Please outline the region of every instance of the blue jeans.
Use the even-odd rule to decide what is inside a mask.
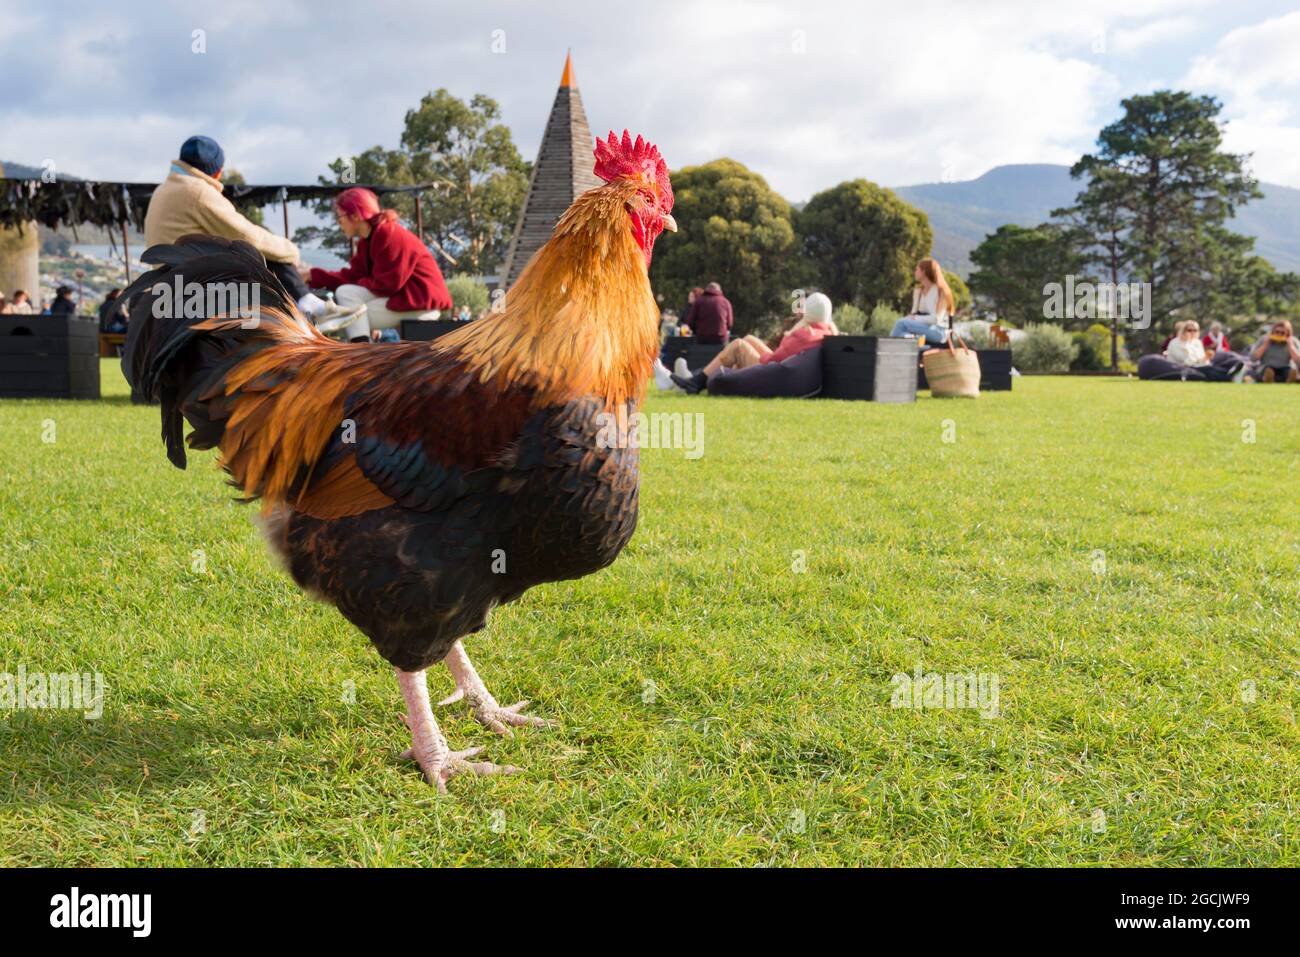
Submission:
[[[897,321],[892,329],[891,336],[897,337],[908,334],[924,338],[931,345],[943,345],[947,339],[947,330],[937,324],[918,318],[902,318]]]

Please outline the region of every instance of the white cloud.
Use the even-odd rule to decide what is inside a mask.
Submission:
[[[612,8],[595,0],[546,6],[496,0],[435,8],[425,3],[376,0],[368,8],[234,0],[205,12],[139,2],[125,12],[86,3],[74,12],[46,13],[0,0],[0,61],[6,64],[5,94],[0,99],[0,158],[32,163],[53,156],[62,169],[92,177],[155,180],[186,134],[205,131],[224,143],[229,161],[255,181],[313,181],[336,156],[398,141],[403,115],[425,92],[443,85],[462,98],[481,91],[497,99],[525,157],[534,154],[569,45],[594,133],[627,127],[656,141],[674,168],[728,155],[756,169],[792,201],[859,175],[889,185],[974,176],[1009,162],[1071,162],[1092,146],[1098,129],[1115,116],[1119,97],[1152,87],[1150,52],[1188,38],[1187,0],[1100,0],[1069,6],[1020,0],[800,3],[772,0],[697,3],[669,0]],[[1260,173],[1298,186],[1285,120],[1286,48],[1296,49],[1290,18],[1278,19],[1289,39],[1278,44],[1257,26],[1232,32],[1191,68],[1195,86],[1221,88],[1230,107],[1234,148],[1255,150]],[[207,30],[207,54],[191,54],[191,30]],[[491,54],[492,31],[505,30],[508,53]],[[1171,77],[1187,71],[1186,61],[1158,64]],[[1093,49],[1097,36],[1107,36],[1109,51]]]
[[[1300,48],[1300,12],[1296,12],[1228,32],[1220,39],[1210,54],[1195,57],[1183,81],[1190,87],[1219,95],[1225,103],[1224,115],[1229,121],[1225,135],[1225,147],[1236,152],[1253,152],[1253,172],[1263,180],[1300,187],[1300,76],[1296,63],[1296,50]]]
[[[1195,32],[1196,28],[1195,21],[1188,17],[1182,16],[1159,19],[1136,27],[1115,29],[1108,46],[1117,53],[1123,55],[1131,55],[1156,45],[1185,37]]]

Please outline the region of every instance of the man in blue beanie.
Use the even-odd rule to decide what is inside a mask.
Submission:
[[[224,151],[216,141],[206,136],[196,135],[190,137],[183,143],[179,154],[182,161],[211,177],[219,178],[225,163]]]
[[[325,301],[312,294],[298,271],[299,250],[288,238],[278,236],[244,217],[224,194],[221,178],[225,162],[224,152],[216,140],[196,134],[182,144],[178,159],[173,161],[167,178],[153,192],[146,215],[144,229],[146,246],[173,243],[185,235],[196,233],[246,241],[264,255],[268,265],[303,313],[314,321],[359,316],[365,306],[345,308]]]

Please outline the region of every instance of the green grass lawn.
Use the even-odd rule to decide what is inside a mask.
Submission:
[[[645,451],[640,530],[616,564],[596,577],[534,589],[466,644],[486,682],[503,703],[527,697],[559,726],[498,740],[456,705],[439,713],[453,746],[488,745],[488,758],[527,769],[509,778],[456,777],[441,799],[398,754],[409,742],[391,669],[335,610],[307,599],[271,562],[251,521],[206,455],[181,474],[165,461],[156,409],[131,407],[115,365],[105,361],[103,402],[0,401],[0,672],[101,671],[108,687],[100,720],[58,710],[0,710],[0,865],[499,864],[713,865],[1300,864],[1298,535],[1291,492],[1300,462],[1300,388],[1031,377],[973,402],[920,399],[915,405],[654,397],[647,410],[705,414],[705,455]],[[917,670],[997,677],[1000,710],[891,708],[892,676]],[[441,668],[430,674],[435,700],[453,687]]]

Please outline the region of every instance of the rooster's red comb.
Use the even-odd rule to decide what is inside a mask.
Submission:
[[[667,166],[656,146],[646,141],[639,134],[634,142],[626,129],[620,140],[612,130],[606,140],[597,139],[594,152],[596,159],[594,171],[598,177],[609,182],[621,177],[643,174],[658,186],[661,196],[665,196],[671,204],[671,192]]]

